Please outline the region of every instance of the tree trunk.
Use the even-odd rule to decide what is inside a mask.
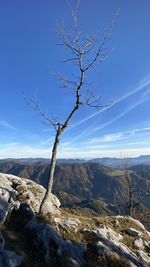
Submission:
[[[61,127],[59,126],[56,133],[55,140],[53,147],[51,160],[49,174],[48,184],[46,192],[41,204],[39,212],[42,213],[42,209],[48,200],[49,199],[49,195],[51,194],[53,183],[54,177],[54,173],[56,164],[57,154],[58,147],[60,139],[60,138],[62,131]]]
[[[128,176],[129,190],[129,204],[128,208],[129,216],[131,216],[132,218],[133,214],[133,194],[131,181],[129,175]]]
[[[47,189],[44,197],[40,206],[39,212],[42,213],[42,210],[47,202],[51,193],[53,184],[54,177],[55,165],[56,167],[57,152],[60,139],[61,134],[62,134],[67,127],[73,115],[78,109],[80,106],[80,98],[78,90],[77,92],[77,99],[76,104],[72,111],[71,112],[63,125],[62,126],[59,122],[58,127],[58,128],[56,132],[55,140],[52,151],[52,156],[50,166],[49,176]],[[82,86],[83,73],[81,76],[81,81],[79,86],[78,89],[79,91],[81,84]]]
[[[129,216],[133,217],[133,208],[131,203],[130,202],[128,210],[128,214]]]

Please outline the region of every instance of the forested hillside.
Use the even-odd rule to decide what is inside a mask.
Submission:
[[[109,204],[113,205],[121,199],[117,197],[121,195],[123,197],[127,195],[126,181],[124,177],[124,172],[123,170],[107,167],[98,163],[89,163],[59,163],[56,168],[55,175],[53,191],[56,194],[62,199],[62,202],[67,204],[80,202],[82,201],[94,199],[100,199]],[[29,163],[25,163],[13,161],[0,162],[0,172],[13,174],[21,177],[30,179],[46,187],[48,178],[49,166],[48,162]],[[146,190],[146,186],[150,185],[149,174],[150,165],[142,165],[133,167],[129,170],[132,178],[133,184],[137,191],[145,192],[143,191]],[[150,201],[147,197],[145,200],[146,205],[150,206]]]

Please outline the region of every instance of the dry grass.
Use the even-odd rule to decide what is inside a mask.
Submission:
[[[121,231],[125,229],[130,228],[130,227],[135,229],[141,231],[140,225],[139,227],[135,222],[130,219],[130,216],[129,218],[127,217],[122,217],[124,218],[121,217],[116,218],[118,219],[120,225],[119,230]]]
[[[56,226],[54,222],[52,217],[48,217],[42,218],[46,223],[49,223],[53,225],[59,232],[63,237],[65,239],[70,240],[76,242],[88,243],[91,242],[96,242],[99,240],[97,236],[93,233],[88,233],[82,230],[85,229],[95,229],[100,227],[100,225],[105,225],[109,227],[119,234],[123,235],[123,241],[122,241],[130,250],[134,252],[136,249],[134,245],[134,242],[135,238],[127,234],[125,230],[131,227],[137,230],[141,231],[141,229],[134,221],[130,220],[131,219],[127,217],[121,218],[123,217],[105,216],[95,216],[91,217],[84,209],[74,208],[69,209],[67,208],[63,208],[65,209],[61,209],[61,216],[66,220],[70,218],[78,219],[80,222],[78,226],[77,231],[74,231],[74,229],[68,228],[63,228],[62,226],[58,224],[56,228]],[[144,237],[145,240],[147,240],[147,237]],[[84,210],[84,212],[81,211]]]
[[[114,255],[107,256],[103,257],[98,257],[97,255],[97,257],[91,253],[88,252],[86,256],[86,262],[83,267],[129,267],[131,266],[128,261],[127,261],[124,259],[120,257],[118,257]]]
[[[20,185],[21,186],[17,186],[17,195],[16,196],[18,201],[22,202],[20,203],[26,202],[27,198],[24,194],[25,192],[25,191],[24,187]]]
[[[65,229],[60,225],[56,225],[53,218],[49,213],[45,216],[39,215],[37,218],[39,222],[46,223],[50,224],[57,229],[59,228],[59,232],[65,239],[77,242],[89,244],[93,244],[100,240],[94,233],[83,231],[84,228],[94,229],[98,228],[102,224],[108,226],[117,232],[123,235],[123,243],[134,252],[134,238],[126,234],[125,229],[131,227],[136,229],[141,230],[139,226],[128,218],[114,217],[110,217],[94,216],[91,218],[89,214],[85,210],[82,213],[82,209],[65,209],[61,209],[61,216],[66,220],[70,218],[78,219],[80,222],[77,231],[73,229],[69,228]],[[43,267],[42,257],[43,257],[40,253],[40,248],[38,243],[35,243],[36,239],[33,233],[28,231],[23,227],[26,222],[26,217],[21,217],[16,213],[8,220],[5,226],[2,230],[6,241],[7,248],[10,249],[15,250],[19,255],[23,255],[25,257],[25,261],[21,267],[25,267],[36,266],[32,264],[37,261],[37,267]],[[102,257],[95,255],[95,251],[91,249],[90,245],[89,245],[87,251],[85,255],[85,263],[83,267],[130,267],[129,263],[115,254],[109,256]],[[66,255],[65,257],[64,255],[60,257],[54,256],[52,262],[47,266],[52,267],[66,267],[70,262],[70,258]],[[33,251],[39,252],[39,255],[31,255],[32,250]],[[31,250],[28,246],[29,242],[32,248]],[[118,224],[116,223],[116,219],[120,223]]]
[[[123,237],[123,242],[130,250],[134,252],[135,250],[134,242],[135,238],[131,236],[127,235],[129,234],[124,234]]]
[[[42,193],[42,191],[37,189],[37,187],[35,186],[32,185],[34,184],[30,184],[30,186],[28,186],[28,189],[31,193],[32,191],[32,193],[35,197],[39,197],[39,193]]]

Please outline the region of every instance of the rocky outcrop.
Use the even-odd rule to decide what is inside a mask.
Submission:
[[[22,211],[24,207],[28,207],[31,213],[38,213],[40,205],[45,193],[45,189],[40,185],[36,184],[35,182],[12,175],[6,174],[0,174],[0,226],[5,225],[5,221],[7,217],[11,213],[13,209],[18,210],[21,208]],[[0,233],[0,267],[15,267],[20,266],[21,262],[22,262],[23,258],[22,256],[18,256],[14,251],[5,250],[5,242],[3,237]],[[59,208],[60,204],[59,200],[55,195],[51,194],[49,201],[49,205],[45,209],[45,213],[56,214],[60,214]],[[24,206],[21,204],[24,203]]]
[[[50,193],[47,201],[43,206],[42,204],[42,211],[41,211],[43,215],[44,215],[49,213],[53,215],[60,215],[60,211],[59,209],[60,205],[60,201],[59,200],[54,194]]]
[[[3,235],[7,241],[5,246],[4,238],[0,235],[0,267],[18,267],[24,259],[24,267],[34,266],[38,267],[49,266],[70,267],[93,266],[119,266],[146,267],[150,266],[150,234],[140,222],[130,217],[116,216],[94,216],[91,218],[84,214],[83,210],[59,209],[60,203],[57,197],[51,194],[48,205],[45,208],[45,215],[39,216],[38,213],[40,205],[45,193],[45,189],[41,186],[32,181],[15,176],[6,174],[0,174],[0,214],[1,230]],[[22,244],[17,248],[14,245],[14,251],[12,251],[12,243],[15,239]],[[33,262],[28,266],[31,259],[35,254]],[[88,261],[91,256],[92,261],[89,265]],[[22,256],[25,254],[28,260]],[[31,249],[29,248],[29,244],[32,244]],[[113,265],[111,265],[111,261],[114,261]],[[21,250],[21,254],[17,253]],[[26,253],[23,252],[26,248]]]
[[[13,208],[18,209],[20,205],[22,202],[26,203],[31,207],[34,212],[38,213],[41,202],[45,194],[45,188],[42,186],[34,182],[27,179],[24,179],[13,175],[5,174],[0,173],[0,222],[2,223],[5,219],[7,215]],[[49,198],[49,205],[46,206],[43,213],[60,214],[59,208],[60,204],[59,200],[58,199],[55,195],[51,194]]]
[[[128,224],[133,224],[134,221],[134,225],[138,227],[138,229],[130,228],[126,228],[125,225],[123,230],[121,226],[117,216],[113,218],[115,219],[116,217],[118,228],[118,230],[114,231],[109,227],[105,225],[100,224],[96,229],[84,229],[85,232],[89,233],[94,234],[99,241],[95,243],[94,248],[95,246],[95,254],[101,256],[116,255],[116,254],[121,257],[122,257],[128,261],[131,266],[146,267],[150,266],[150,234],[140,222],[130,217],[124,217],[120,216],[122,219],[121,223],[123,223],[127,220],[128,220]],[[131,244],[130,245],[131,247],[129,248],[126,243],[127,238],[128,238],[128,243],[130,239]],[[122,236],[119,232],[119,225],[122,233]],[[132,237],[131,238],[131,239],[126,236]]]
[[[80,223],[81,223],[79,219],[75,218],[65,218],[62,216],[60,217],[56,217],[54,218],[54,222],[58,230],[60,226],[61,227],[66,230],[68,230],[68,229],[76,232],[78,231]]]
[[[65,240],[53,227],[48,224],[42,223],[38,223],[35,219],[28,224],[28,228],[33,230],[36,233],[37,239],[41,244],[41,247],[43,252],[45,256],[45,261],[47,264],[51,261],[53,257],[62,257],[66,256],[67,257],[69,262],[66,265],[66,267],[81,266],[84,262],[84,253],[86,250],[86,245],[81,243],[73,242],[69,240]]]

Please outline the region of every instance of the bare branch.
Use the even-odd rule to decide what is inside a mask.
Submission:
[[[75,63],[73,62],[78,60],[77,56],[76,58],[71,58],[60,62],[63,63]]]
[[[86,35],[81,33],[79,29],[77,16],[79,4],[80,0],[77,0],[76,8],[71,10],[73,21],[73,25],[71,29],[71,33],[66,30],[64,23],[61,24],[57,33],[60,40],[60,45],[64,47],[68,52],[69,56],[62,62],[65,63],[70,63],[73,65],[75,64],[77,68],[75,72],[77,78],[67,79],[62,75],[56,74],[57,79],[59,80],[63,88],[73,89],[73,95],[74,103],[70,111],[67,116],[62,123],[57,119],[53,119],[42,112],[39,106],[37,99],[32,99],[30,102],[37,113],[46,121],[56,129],[56,133],[52,151],[52,157],[51,159],[49,176],[48,187],[40,208],[40,212],[46,202],[49,201],[49,194],[51,193],[53,182],[58,147],[62,133],[64,132],[77,110],[82,106],[87,106],[97,108],[102,108],[111,105],[100,105],[99,101],[99,97],[95,96],[92,92],[93,91],[84,93],[85,88],[87,85],[87,77],[86,75],[89,70],[95,68],[96,64],[103,61],[108,54],[107,44],[110,38],[112,30],[112,24],[109,29],[104,32],[102,40],[96,35],[89,37]]]
[[[128,212],[128,215],[133,216],[139,211],[143,203],[144,199],[144,198],[149,196],[149,187],[147,183],[146,182],[146,186],[143,186],[141,190],[141,187],[139,183],[138,184],[136,173],[134,173],[128,169],[127,159],[124,159],[123,162],[123,166],[122,166],[124,174],[123,173],[122,179],[124,191],[124,198],[122,198],[122,195],[118,196],[118,201],[122,203],[121,205],[125,208],[126,212]]]
[[[35,96],[31,99],[27,99],[25,96],[24,99],[27,104],[27,105],[32,106],[33,110],[40,115],[47,124],[49,125],[49,124],[53,126],[56,131],[57,131],[58,125],[59,124],[61,123],[55,118],[56,117],[51,118],[42,111],[38,103],[37,97],[34,95]]]
[[[100,102],[101,97],[99,96],[94,95],[91,91],[86,91],[84,95],[82,92],[81,97],[81,105],[87,106],[99,109],[100,108],[102,108],[110,106],[110,104],[106,104],[102,105]]]
[[[62,88],[73,89],[77,87],[78,85],[79,84],[75,81],[66,79],[63,75],[59,74],[55,74],[55,75],[61,84],[62,86],[61,85]]]
[[[61,39],[62,43],[60,43],[70,50],[73,54],[74,55],[78,57],[79,53],[79,50],[76,49],[74,45],[72,45],[72,40],[69,34],[67,34],[66,30],[63,24],[59,29],[58,35],[60,36],[60,41]]]

